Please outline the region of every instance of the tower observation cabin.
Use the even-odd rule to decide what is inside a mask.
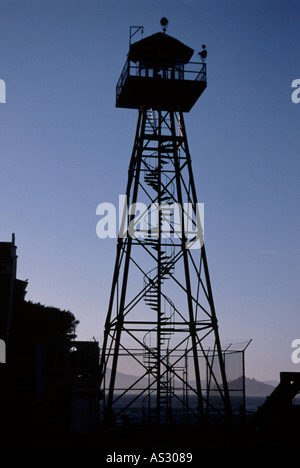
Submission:
[[[131,38],[134,34],[130,35],[130,44],[128,57],[116,87],[116,107],[138,109],[142,107],[158,110],[189,112],[206,87],[206,64],[204,60],[206,56],[205,45],[199,55],[203,61],[195,62],[190,61],[194,53],[192,49],[173,37],[167,35],[164,28],[163,32],[159,32],[131,44]],[[143,27],[136,27],[135,31]]]

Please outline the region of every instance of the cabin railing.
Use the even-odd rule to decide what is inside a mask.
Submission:
[[[199,81],[206,82],[206,63],[194,62],[189,62],[186,69],[181,65],[177,66],[173,63],[169,65],[167,63],[162,66],[148,66],[134,63],[127,59],[120,76],[116,88],[116,94],[118,98],[126,80],[130,76],[134,76],[144,78],[148,78],[170,80],[180,80]]]

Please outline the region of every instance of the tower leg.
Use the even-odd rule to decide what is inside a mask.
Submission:
[[[181,247],[183,256],[186,288],[189,318],[190,335],[192,343],[192,350],[195,373],[197,393],[198,404],[200,415],[203,419],[204,413],[204,409],[202,395],[200,373],[198,358],[196,333],[194,311],[192,301],[192,293],[191,289],[189,265],[186,246],[187,240],[185,236],[185,224],[184,213],[182,209],[181,221],[182,231]],[[182,208],[184,203],[183,202],[180,177],[181,177],[180,165],[178,159],[178,152],[175,143],[175,136],[176,136],[174,115],[172,112],[170,115],[172,134],[174,143],[173,144],[173,153],[175,170],[175,174],[178,198],[178,202]]]
[[[230,425],[232,422],[232,413],[228,385],[226,376],[224,360],[221,348],[221,344],[219,335],[218,324],[214,303],[212,290],[208,266],[206,252],[204,242],[201,248],[201,253],[205,275],[210,305],[211,313],[212,327],[214,331],[217,352],[220,369],[222,386],[223,386],[224,396],[224,400],[226,419]],[[186,153],[188,168],[191,191],[192,195],[193,205],[196,206],[197,200],[196,190],[195,185],[191,162],[191,159],[184,122],[183,113],[180,113],[181,131],[183,136]]]
[[[113,357],[106,411],[109,421],[112,417],[112,408],[114,391],[120,346],[120,341],[124,318],[124,306],[125,302],[132,243],[132,236],[127,236],[125,238],[118,236],[117,253],[110,299],[105,328],[102,357],[101,356],[100,371],[101,381],[105,379],[106,365],[106,353],[108,340],[111,329],[111,323],[112,313],[119,277],[121,262],[121,257],[125,251],[125,262],[120,301],[119,305],[117,305],[117,316],[116,325],[114,333],[114,346]],[[132,184],[134,185],[132,203],[136,203],[137,197],[140,168],[141,164],[140,151],[138,148],[139,138],[139,134],[143,133],[145,124],[145,113],[141,110],[139,111],[138,118],[135,142],[130,164],[128,181],[126,193],[127,200],[130,200],[130,196]],[[131,214],[129,221],[134,217]]]

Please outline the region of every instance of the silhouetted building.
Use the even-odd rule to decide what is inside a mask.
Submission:
[[[94,428],[98,425],[99,385],[99,348],[97,342],[75,342],[75,328],[78,322],[71,312],[52,307],[46,307],[39,303],[25,301],[26,289],[28,282],[17,279],[17,258],[14,234],[11,242],[0,242],[0,339],[5,340],[6,346],[6,363],[0,365],[0,411],[2,425],[1,429],[5,431],[4,437],[14,440],[18,435],[21,440],[32,434],[36,437],[40,435],[64,431],[64,434]]]
[[[300,372],[280,372],[280,381],[277,386],[258,409],[250,423],[250,427],[269,432],[279,432],[285,434],[289,434],[296,431],[299,433],[300,409],[300,402],[299,398],[300,392]]]
[[[37,400],[42,412],[45,422],[52,427],[65,425],[67,430],[80,431],[97,427],[99,415],[99,347],[97,342],[67,341],[49,341],[38,342],[37,351]]]
[[[0,338],[5,340],[7,347],[9,346],[9,342],[11,331],[13,311],[14,306],[16,306],[21,302],[25,300],[26,290],[28,282],[17,279],[17,248],[15,244],[15,235],[12,234],[12,242],[0,242]]]

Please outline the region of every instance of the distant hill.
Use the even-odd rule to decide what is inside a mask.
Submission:
[[[264,397],[270,395],[275,388],[276,384],[274,386],[263,382],[258,381],[255,379],[245,378],[246,396],[257,396]],[[137,376],[129,375],[117,372],[116,379],[116,388],[121,388],[125,389],[130,387],[137,380]],[[237,379],[229,382],[229,390],[240,390],[242,387],[242,377]],[[146,388],[149,382],[147,378],[140,379],[138,386],[140,388]],[[110,375],[110,369],[107,369],[107,377],[111,376]],[[192,386],[195,382],[191,382]]]
[[[267,381],[264,381],[265,384],[271,385],[275,387],[279,384],[279,381],[271,380]]]
[[[136,376],[117,372],[116,375],[115,388],[122,389],[126,389],[130,387],[137,381],[138,377]],[[144,378],[139,381],[138,387],[141,388],[146,388],[148,385],[148,378]],[[109,379],[111,374],[111,369],[107,368],[106,373],[106,378]]]
[[[273,391],[275,387],[275,386],[265,383],[258,381],[255,379],[245,378],[245,382],[246,396],[260,396],[262,397],[270,395]],[[242,387],[242,377],[239,378],[233,381],[229,382],[229,389],[241,389]]]

